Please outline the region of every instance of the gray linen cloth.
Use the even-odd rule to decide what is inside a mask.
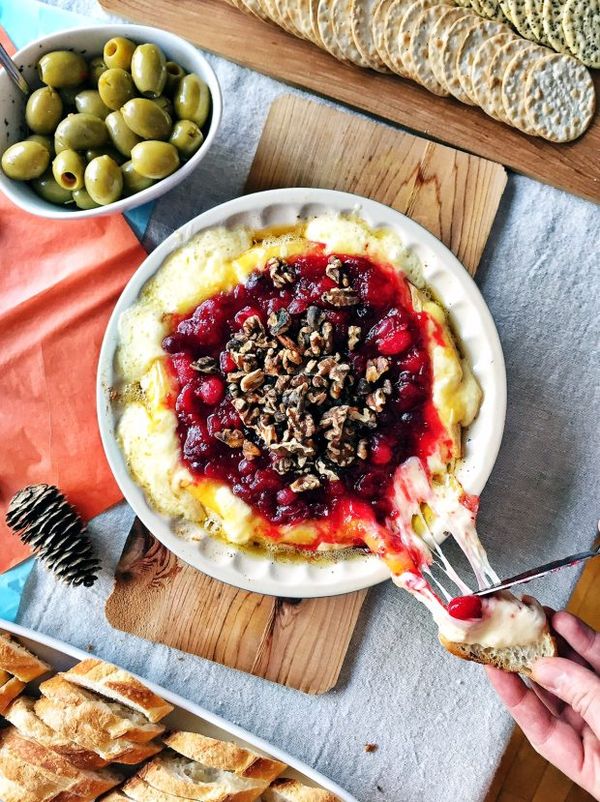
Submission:
[[[454,659],[437,645],[434,629],[426,610],[388,582],[369,592],[337,689],[326,695],[314,698],[111,629],[102,611],[133,515],[123,503],[97,518],[90,527],[104,561],[103,575],[92,590],[66,590],[39,568],[34,569],[23,599],[19,622],[94,652],[162,684],[284,748],[340,783],[363,802],[475,802],[483,798],[508,740],[513,725],[487,683],[481,667]],[[599,207],[517,175],[511,176],[476,279],[497,323],[506,358],[509,394],[507,422],[501,454],[481,500],[480,531],[496,570],[504,576],[590,545],[599,513],[598,492],[600,371],[598,353],[598,310],[600,306]],[[150,248],[194,215],[241,193],[268,108],[275,97],[292,89],[216,57],[210,56],[224,93],[224,124],[212,151],[192,177],[158,202],[146,243]],[[576,579],[574,570],[565,570],[529,587],[545,603],[564,606]],[[56,4],[102,18],[107,16],[93,0],[55,0]],[[378,743],[378,751],[365,753],[366,742]]]

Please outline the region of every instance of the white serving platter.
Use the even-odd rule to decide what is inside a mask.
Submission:
[[[175,710],[161,721],[167,728],[198,732],[217,739],[233,741],[239,745],[276,759],[288,765],[282,776],[296,779],[310,786],[326,789],[336,795],[343,802],[359,802],[354,797],[318,772],[277,747],[197,705],[139,676],[141,681],[153,691],[174,706]],[[90,658],[91,654],[53,638],[0,618],[0,631],[9,632],[16,636],[35,654],[47,662],[57,671],[66,671],[78,662]]]
[[[456,474],[468,493],[479,495],[489,477],[497,456],[504,428],[506,405],[506,374],[500,341],[491,315],[476,285],[463,266],[446,246],[425,229],[404,215],[384,205],[353,194],[314,188],[291,188],[265,191],[238,198],[207,211],[182,226],[156,248],[141,265],[125,288],[108,323],[100,355],[97,386],[97,405],[100,433],[109,464],[125,498],[147,528],[169,549],[184,561],[214,578],[249,591],[284,597],[307,598],[330,596],[359,590],[389,579],[389,571],[381,560],[373,556],[364,556],[330,562],[282,562],[263,556],[254,556],[207,536],[197,541],[185,540],[176,534],[176,522],[155,512],[149,505],[142,490],[129,475],[124,457],[115,437],[117,419],[110,400],[110,389],[115,382],[114,359],[118,341],[118,321],[121,314],[134,303],[143,287],[159,268],[167,256],[200,231],[215,226],[235,227],[245,225],[255,229],[294,224],[299,220],[330,212],[357,214],[371,227],[393,229],[419,258],[425,279],[448,311],[453,329],[484,393],[481,409],[476,419],[464,434],[464,456]]]

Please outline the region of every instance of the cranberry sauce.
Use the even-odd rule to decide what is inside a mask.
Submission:
[[[443,431],[431,399],[431,366],[426,344],[426,316],[413,311],[407,282],[390,268],[356,256],[327,257],[319,247],[307,255],[269,262],[265,270],[253,272],[245,283],[204,301],[163,340],[163,347],[169,355],[179,387],[175,405],[183,458],[195,476],[221,480],[274,526],[324,518],[339,523],[346,516],[371,510],[381,524],[391,512],[389,493],[395,468],[412,455],[427,457]]]

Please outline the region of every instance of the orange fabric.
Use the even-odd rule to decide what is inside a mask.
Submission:
[[[0,573],[26,558],[29,552],[4,523],[4,512],[13,493],[25,485],[40,482],[56,483],[86,519],[116,503],[121,497],[105,459],[96,423],[95,378],[100,346],[109,315],[125,283],[147,255],[122,215],[76,221],[51,221],[24,213],[0,193]],[[0,40],[8,44],[0,29]]]

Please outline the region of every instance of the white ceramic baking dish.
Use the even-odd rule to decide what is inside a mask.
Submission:
[[[176,533],[176,522],[154,511],[129,473],[115,434],[118,421],[110,399],[111,388],[115,382],[114,359],[119,340],[118,323],[120,315],[135,302],[142,288],[161,266],[166,257],[200,231],[215,226],[234,227],[244,225],[257,230],[273,226],[295,224],[298,220],[330,212],[358,214],[371,228],[389,228],[398,233],[407,247],[419,257],[426,282],[435,292],[448,312],[455,332],[484,393],[483,401],[478,416],[464,434],[464,457],[456,473],[467,493],[479,495],[488,479],[498,453],[504,426],[506,406],[506,377],[502,350],[492,317],[476,285],[466,270],[446,246],[413,220],[384,205],[349,193],[313,188],[290,188],[266,191],[241,197],[207,211],[182,226],[156,248],[142,264],[123,291],[107,327],[99,361],[97,391],[98,420],[103,444],[112,471],[126,499],[147,528],[178,557],[212,577],[243,589],[270,595],[301,598],[320,597],[350,592],[368,587],[389,578],[389,569],[375,556],[366,556],[321,563],[304,561],[283,562],[264,556],[256,557],[206,535],[197,541],[184,539]]]
[[[283,776],[297,779],[307,785],[325,789],[335,794],[344,802],[358,802],[353,796],[315,770],[273,745],[197,705],[141,677],[144,684],[176,708],[162,722],[167,728],[194,731],[217,739],[233,741],[238,744],[277,759],[288,765],[289,769],[285,771]],[[79,661],[90,658],[91,654],[53,638],[7,621],[0,619],[0,631],[9,632],[16,636],[35,654],[47,662],[58,671],[68,670]]]

